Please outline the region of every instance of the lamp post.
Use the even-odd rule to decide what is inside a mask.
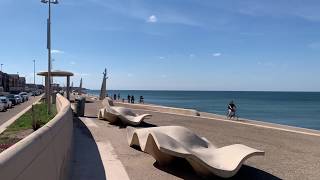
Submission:
[[[35,60],[33,60],[34,70],[34,89],[35,87],[33,94],[35,98],[36,89],[38,88],[36,88],[35,77]]]
[[[1,73],[3,71],[2,68],[4,64],[1,64]]]
[[[48,58],[48,70],[47,81],[46,85],[47,85],[46,89],[46,93],[47,107],[48,114],[51,114],[51,78],[51,4],[58,4],[58,0],[41,0],[41,2],[47,4],[48,2],[48,11],[47,28],[47,40]]]

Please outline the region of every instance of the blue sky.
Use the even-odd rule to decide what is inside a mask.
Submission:
[[[106,66],[109,72],[108,89],[115,89],[204,90],[266,90],[289,91],[320,91],[319,79],[320,75],[320,2],[315,0],[248,0],[244,1],[238,0],[124,0],[61,0],[59,4],[52,7],[52,27],[53,69],[70,70],[76,73],[72,80],[76,86],[82,76],[84,86],[94,89],[99,89],[101,85],[102,72]],[[26,76],[27,81],[32,81],[32,75],[33,69],[32,60],[36,59],[38,72],[47,68],[46,29],[47,7],[38,0],[0,0],[0,63],[4,63],[3,70],[9,73],[17,73]],[[63,78],[54,80],[64,84]],[[42,79],[38,77],[36,82],[41,83]]]

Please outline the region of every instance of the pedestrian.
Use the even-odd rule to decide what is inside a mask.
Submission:
[[[118,100],[120,100],[120,93],[118,93]]]
[[[236,108],[237,108],[234,102],[235,101],[231,101],[228,105],[228,115],[227,115],[229,119],[237,117],[236,116]]]
[[[144,97],[142,96],[140,96],[140,101],[139,102],[143,104],[144,104]]]
[[[131,97],[131,103],[134,104],[135,99],[133,95]]]
[[[129,100],[131,100],[131,96],[129,94],[127,97],[128,103],[132,102]]]
[[[114,100],[117,100],[117,96],[118,95],[114,94]]]

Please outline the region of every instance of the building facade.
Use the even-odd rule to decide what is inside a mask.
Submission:
[[[0,92],[14,92],[25,91],[26,81],[25,77],[21,77],[17,74],[8,74],[0,71]]]
[[[0,92],[9,92],[9,75],[0,71]]]

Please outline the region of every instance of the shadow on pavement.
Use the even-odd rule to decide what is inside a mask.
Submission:
[[[182,179],[188,180],[205,179],[211,179],[215,180],[226,179],[214,175],[205,178],[198,176],[189,163],[185,159],[177,158],[177,159],[168,165],[166,166],[160,166],[156,161],[153,165],[158,169],[166,172]],[[247,165],[243,165],[236,175],[227,179],[249,179],[270,180],[279,180],[281,179],[271,174],[266,172]]]
[[[110,125],[116,126],[120,129],[124,129],[128,127],[129,126],[137,128],[144,128],[153,127],[157,127],[157,125],[156,125],[142,121],[139,125],[130,125],[124,124],[120,121],[122,120],[118,120],[118,121],[111,123],[109,122]],[[107,120],[102,120],[105,121]]]
[[[74,120],[74,144],[72,164],[71,169],[72,169],[71,176],[71,180],[105,180],[106,178],[103,164],[100,155],[97,145],[90,131],[80,119],[75,117]]]
[[[97,119],[99,117],[95,116],[83,116],[86,118],[93,118]]]

